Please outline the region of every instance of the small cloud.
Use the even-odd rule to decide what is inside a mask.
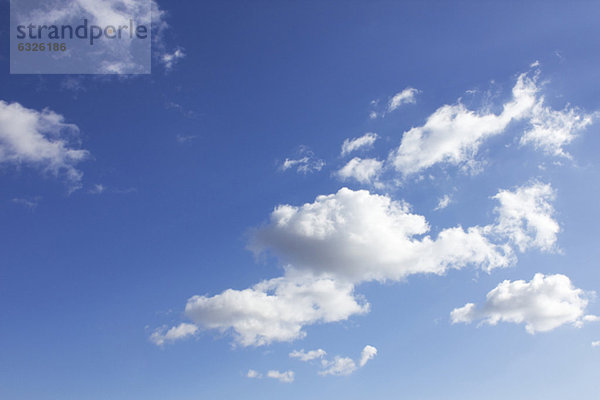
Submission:
[[[158,346],[162,346],[165,342],[169,342],[185,338],[189,336],[193,336],[198,332],[198,328],[196,325],[188,323],[182,323],[169,329],[164,326],[154,331],[150,337],[150,341]]]
[[[445,209],[451,202],[452,201],[450,196],[446,194],[441,198],[438,200],[438,204],[434,209],[434,211]]]
[[[407,87],[402,91],[394,95],[390,100],[388,104],[387,112],[391,112],[399,108],[401,105],[405,104],[416,103],[415,97],[420,91],[411,87]]]
[[[377,355],[377,350],[374,346],[368,345],[366,345],[363,349],[361,353],[361,357],[360,364],[359,362],[360,367],[362,367],[367,364],[366,363]]]
[[[323,358],[326,354],[326,352],[322,349],[316,349],[318,350],[313,350],[306,352],[303,351],[305,350],[296,350],[290,353],[289,352],[289,357],[294,358],[296,358],[302,361],[310,361],[319,358]]]
[[[162,54],[161,59],[160,59],[164,66],[167,71],[170,71],[177,62],[181,59],[185,57],[185,53],[184,53],[182,48],[177,48],[174,52],[170,53],[166,53]]]
[[[376,183],[377,179],[383,168],[383,162],[375,159],[362,159],[358,157],[355,157],[346,164],[346,165],[336,172],[337,177],[343,181],[350,179],[353,179],[361,183],[366,184]]]
[[[600,341],[595,341],[591,343],[592,347],[600,347]]]
[[[292,159],[287,157],[280,168],[283,172],[291,168],[296,168],[296,172],[304,174],[320,171],[324,167],[325,163],[323,160],[316,158],[313,152],[306,146],[301,146],[298,154],[298,158]]]
[[[570,324],[576,327],[581,327],[583,323],[598,320],[596,316],[583,315],[588,303],[588,297],[584,291],[573,286],[569,278],[560,274],[546,276],[538,272],[531,281],[527,282],[522,280],[514,281],[505,280],[486,295],[485,303],[478,309],[474,303],[468,303],[463,307],[454,309],[450,314],[452,323],[469,323],[480,319],[482,324],[496,325],[500,322],[524,324],[528,333],[547,332],[566,324]]]
[[[249,378],[254,379],[258,379],[262,378],[262,374],[252,369],[249,369],[246,375]]]
[[[352,374],[357,368],[355,363],[352,359],[348,357],[344,357],[336,356],[333,361],[323,360],[322,362],[323,370],[318,373],[323,376],[330,375],[341,376],[348,375]]]
[[[104,185],[100,184],[95,184],[92,188],[88,190],[88,193],[93,194],[99,194],[103,193],[106,189],[106,188]]]
[[[282,372],[275,370],[269,370],[266,376],[269,378],[276,379],[284,383],[292,383],[294,380],[294,375],[295,375],[293,371],[288,371]]]
[[[352,152],[362,148],[369,148],[373,146],[374,142],[378,139],[378,134],[371,132],[369,132],[358,138],[349,139],[345,139],[342,145],[341,156],[344,156]]]
[[[536,60],[536,61],[530,64],[530,68],[535,68],[540,66],[541,65],[539,61],[540,60]]]

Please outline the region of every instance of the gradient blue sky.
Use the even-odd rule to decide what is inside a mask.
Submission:
[[[600,315],[600,306],[591,291],[600,290],[599,247],[600,141],[596,111],[600,110],[600,5],[593,2],[392,2],[160,1],[170,27],[163,38],[167,53],[179,47],[185,55],[169,68],[157,56],[151,75],[131,77],[43,75],[9,75],[9,1],[1,1],[0,100],[38,111],[48,108],[79,128],[69,146],[88,150],[91,155],[74,166],[84,176],[77,182],[45,170],[43,164],[0,159],[0,397],[8,399],[415,399],[594,399],[600,391],[600,346],[600,323],[564,324],[547,332],[527,333],[522,323],[452,324],[450,311],[471,302],[481,305],[489,292],[504,280],[531,280],[535,273],[567,275],[589,300],[584,314]],[[368,301],[371,311],[336,322],[304,325],[306,337],[259,346],[237,346],[231,331],[201,329],[195,335],[158,346],[149,339],[155,330],[191,321],[184,315],[185,302],[193,295],[214,296],[230,288],[242,290],[263,280],[282,276],[282,262],[269,252],[257,257],[247,249],[254,228],[265,226],[275,205],[301,205],[346,187],[405,201],[429,222],[432,238],[445,228],[494,224],[497,191],[514,189],[535,182],[550,183],[557,197],[551,202],[560,230],[553,250],[527,249],[513,266],[485,272],[475,264],[441,274],[415,274],[399,280],[357,282],[354,292]],[[379,185],[340,179],[335,173],[355,156],[385,160],[410,128],[422,126],[439,107],[460,103],[478,113],[500,113],[521,73],[538,77],[539,94],[554,111],[568,107],[595,120],[564,148],[572,158],[550,155],[530,145],[518,146],[526,123],[510,124],[502,133],[485,140],[474,157],[482,166],[476,174],[442,162],[409,176],[387,167]],[[287,356],[294,350],[326,349],[328,355],[358,359],[365,344],[378,348],[377,357],[347,376],[320,376],[320,361],[305,363]],[[359,137],[370,131],[378,134],[373,147],[342,158],[339,151],[345,139]],[[414,100],[379,118],[370,118],[370,111],[383,111],[389,99],[409,86],[418,90]],[[304,173],[282,168],[286,159],[298,159],[308,155],[325,163],[321,170]],[[268,370],[295,371],[294,383],[246,377],[249,368],[265,375]],[[449,207],[434,211],[440,197],[451,194]]]

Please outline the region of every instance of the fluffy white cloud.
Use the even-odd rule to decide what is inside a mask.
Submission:
[[[591,343],[592,347],[600,347],[600,341],[595,341]]]
[[[286,158],[281,166],[281,170],[285,171],[291,168],[296,168],[296,172],[304,174],[320,171],[325,165],[324,161],[315,157],[314,153],[306,146],[301,146],[298,153],[299,157],[294,159]]]
[[[266,376],[269,378],[277,379],[281,382],[286,383],[290,383],[294,381],[294,375],[295,375],[293,371],[288,371],[282,372],[275,370],[271,370],[267,372]]]
[[[372,183],[374,179],[376,179],[383,167],[383,162],[375,159],[363,159],[356,157],[351,160],[335,174],[342,180],[354,179],[361,183],[365,184]]]
[[[378,135],[375,133],[369,132],[364,135],[360,137],[351,139],[345,139],[342,145],[341,155],[344,156],[350,153],[361,148],[366,148],[371,147],[378,138]]]
[[[411,103],[415,103],[415,97],[419,92],[418,90],[411,87],[407,87],[402,91],[394,95],[389,101],[387,111],[390,112],[395,110],[404,104]]]
[[[435,239],[425,235],[429,229],[428,223],[423,216],[411,213],[408,205],[402,202],[394,201],[388,196],[372,194],[365,190],[355,191],[343,187],[335,194],[318,196],[314,202],[299,207],[288,205],[277,206],[272,213],[270,223],[258,229],[255,233],[251,246],[256,252],[268,248],[279,257],[284,264],[291,264],[295,269],[309,271],[317,275],[333,276],[338,280],[357,282],[373,280],[400,280],[412,274],[423,273],[443,274],[450,268],[461,268],[471,263],[488,270],[509,265],[511,261],[506,248],[492,244],[485,236],[485,228],[472,227],[465,230],[461,226],[442,230]]]
[[[564,151],[563,147],[573,141],[577,136],[577,134],[591,124],[592,124],[594,115],[590,114],[585,114],[577,109],[568,106],[562,110],[553,110],[543,104],[543,98],[533,107],[533,114],[531,120],[531,128],[524,133],[520,141],[521,145],[531,144],[537,149],[542,149],[545,153],[557,156],[569,157],[568,153]]]
[[[361,358],[359,363],[360,367],[362,367],[367,364],[366,363],[377,355],[377,350],[374,346],[368,345],[366,345],[363,349],[361,353]]]
[[[481,144],[486,138],[502,133],[511,121],[525,118],[530,112],[536,101],[537,86],[534,78],[530,78],[525,74],[521,74],[512,90],[512,100],[504,104],[502,112],[498,115],[487,111],[477,111],[468,110],[463,104],[447,105],[442,106],[431,115],[423,126],[415,127],[404,133],[399,148],[390,153],[390,161],[396,169],[404,175],[415,173],[430,167],[438,163],[446,163],[456,165],[463,164],[473,158]]]
[[[322,349],[316,349],[318,350],[313,350],[306,352],[303,350],[296,350],[290,353],[288,357],[295,358],[296,358],[302,361],[310,361],[319,358],[323,358],[326,354],[326,352]]]
[[[555,197],[555,193],[550,184],[535,182],[529,185],[518,187],[513,191],[503,190],[493,197],[501,203],[495,210],[498,214],[498,222],[495,228],[496,232],[509,238],[516,244],[521,252],[531,247],[536,247],[542,250],[549,251],[554,248],[560,228],[557,222],[552,218],[554,210],[550,203]]]
[[[77,142],[79,130],[76,125],[66,123],[63,116],[47,109],[40,111],[26,108],[18,103],[7,103],[0,100],[0,163],[19,165],[27,165],[39,168],[55,176],[64,175],[72,184],[76,184],[81,180],[82,172],[76,169],[76,165],[89,156],[88,150],[74,148],[73,142]]]
[[[178,340],[186,337],[195,335],[198,331],[198,327],[193,324],[187,323],[181,323],[180,325],[167,329],[167,327],[162,327],[158,329],[150,335],[150,339],[155,345],[162,346],[165,342]]]
[[[450,196],[446,194],[438,200],[438,203],[435,209],[433,210],[438,210],[445,209],[451,202],[451,198]]]
[[[343,321],[353,316],[368,312],[369,304],[354,292],[355,285],[368,281],[402,280],[413,274],[441,274],[470,265],[489,271],[495,268],[509,266],[516,260],[510,244],[515,243],[525,249],[533,246],[549,250],[554,243],[557,224],[551,217],[553,192],[549,185],[535,183],[509,191],[500,191],[494,198],[500,202],[497,220],[490,225],[465,228],[459,226],[443,229],[433,238],[427,234],[429,225],[423,216],[411,213],[409,204],[363,190],[355,191],[343,187],[335,194],[319,196],[312,202],[301,206],[279,205],[271,214],[270,221],[253,231],[249,247],[257,253],[268,250],[278,257],[286,272],[282,277],[264,281],[250,288],[242,290],[229,289],[215,296],[195,296],[189,299],[186,308],[186,316],[199,327],[233,333],[236,342],[243,346],[265,345],[275,341],[291,341],[305,336],[304,327],[315,323]],[[290,354],[299,358],[320,356],[320,351],[298,352]],[[462,314],[469,316],[472,310],[467,307],[454,313],[458,321]]]
[[[564,324],[571,324],[575,326],[581,326],[584,321],[596,320],[596,316],[588,316],[584,315],[588,302],[587,297],[583,290],[574,287],[568,277],[560,274],[545,276],[538,272],[530,282],[521,280],[513,281],[505,280],[487,294],[485,304],[479,309],[471,302],[460,308],[454,309],[451,313],[452,323],[469,323],[475,320],[480,320],[484,323],[495,325],[499,322],[524,323],[528,333],[544,332],[552,330]]]
[[[332,322],[344,320],[352,315],[366,313],[369,309],[369,305],[358,301],[353,295],[354,285],[329,279],[315,279],[310,277],[288,276],[264,281],[251,288],[243,290],[229,289],[220,294],[211,297],[203,296],[194,296],[188,300],[185,310],[186,316],[199,325],[207,329],[217,329],[222,331],[233,330],[237,342],[243,346],[262,345],[275,341],[289,341],[306,336],[302,326],[322,322]]]

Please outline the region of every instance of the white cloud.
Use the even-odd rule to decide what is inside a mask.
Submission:
[[[387,111],[391,112],[395,110],[401,106],[401,105],[411,103],[415,103],[415,97],[419,92],[418,90],[410,87],[407,87],[402,91],[394,95],[389,101]]]
[[[523,134],[520,141],[520,145],[531,144],[537,149],[540,149],[548,154],[556,156],[571,157],[568,153],[564,151],[563,147],[571,142],[576,138],[578,133],[587,127],[592,124],[594,115],[590,114],[584,114],[579,110],[568,106],[564,109],[559,111],[553,110],[548,107],[543,105],[543,98],[533,107],[533,114],[530,120],[532,127]]]
[[[274,341],[289,341],[306,336],[302,326],[322,322],[332,322],[345,320],[352,315],[366,313],[370,305],[359,303],[353,294],[354,286],[350,284],[327,279],[316,279],[311,277],[285,276],[261,282],[250,289],[240,290],[229,289],[220,294],[211,297],[203,296],[194,296],[188,300],[185,311],[188,318],[204,328],[224,331],[233,330],[236,341],[243,346],[264,345]]]
[[[272,370],[268,371],[266,376],[269,378],[277,379],[281,382],[286,383],[292,383],[294,380],[294,372],[292,371],[288,371],[282,372],[275,370]]]
[[[367,148],[371,147],[378,138],[378,135],[375,133],[369,132],[364,135],[360,137],[351,139],[345,139],[342,145],[341,153],[342,157],[348,154],[361,148]]]
[[[438,210],[445,209],[451,202],[451,198],[450,196],[446,194],[438,200],[438,203],[435,209],[433,210]]]
[[[180,48],[176,48],[172,53],[165,52],[167,53],[162,54],[161,58],[160,59],[164,66],[167,71],[172,69],[173,67],[179,60],[184,58],[185,56],[184,50]]]
[[[335,194],[318,196],[314,202],[300,206],[282,205],[275,208],[271,215],[270,223],[257,229],[250,246],[256,251],[269,249],[278,256],[284,265],[291,265],[298,270],[309,271],[317,275],[332,276],[339,280],[358,282],[373,280],[400,280],[412,274],[423,273],[443,274],[450,268],[461,268],[469,264],[477,265],[487,270],[509,265],[511,261],[505,254],[506,250],[487,241],[484,228],[472,227],[465,230],[460,226],[442,230],[435,239],[425,235],[429,230],[429,225],[423,216],[411,213],[407,203],[393,201],[389,196],[372,194],[364,190],[354,191],[343,187]]]
[[[73,148],[78,138],[79,131],[76,125],[66,123],[63,116],[48,109],[40,111],[26,108],[18,103],[6,103],[0,99],[0,163],[16,165],[26,165],[38,168],[55,176],[64,175],[73,185],[77,185],[83,174],[75,166],[90,155],[87,150]]]
[[[258,379],[262,377],[262,374],[252,369],[249,369],[246,376],[249,378]]]
[[[360,367],[362,367],[367,364],[366,363],[377,355],[377,350],[374,346],[368,345],[366,345],[363,349],[361,353],[361,358],[359,363]]]
[[[343,376],[352,374],[354,372],[360,367],[361,368],[365,366],[369,360],[373,359],[377,354],[377,349],[370,345],[366,345],[362,350],[358,368],[355,361],[348,357],[336,356],[331,360],[324,359],[320,362],[323,369],[318,373],[323,376],[328,375]]]
[[[380,173],[383,167],[383,162],[375,159],[362,159],[358,157],[355,157],[346,164],[346,165],[336,172],[336,175],[342,180],[354,179],[363,184],[370,184]]]
[[[486,110],[480,111],[469,110],[461,103],[453,105],[444,105],[430,115],[423,126],[415,127],[404,133],[400,147],[390,153],[390,161],[396,169],[404,175],[412,174],[428,168],[438,163],[446,163],[454,165],[460,165],[472,159],[483,141],[489,137],[502,133],[510,122],[527,117],[536,101],[536,94],[538,90],[535,78],[530,78],[525,74],[521,74],[512,90],[512,100],[505,104],[501,113],[497,115]]]
[[[318,350],[313,350],[306,352],[303,350],[296,350],[290,353],[288,357],[295,358],[296,358],[302,361],[310,361],[319,358],[323,358],[326,354],[326,352],[322,349],[316,349]]]
[[[318,373],[321,375],[335,375],[339,376],[348,375],[352,374],[357,368],[355,363],[352,359],[348,357],[343,357],[337,356],[331,361],[323,360],[322,362],[323,370]]]
[[[162,327],[158,329],[150,335],[150,339],[155,345],[162,346],[166,342],[173,341],[195,335],[198,331],[198,327],[193,324],[187,323],[181,323],[180,325],[167,329],[166,327]]]
[[[451,313],[452,323],[469,323],[475,320],[480,320],[484,323],[495,325],[499,322],[524,323],[528,333],[544,332],[552,330],[564,324],[571,324],[575,326],[581,326],[585,320],[595,319],[584,315],[588,302],[587,297],[583,290],[574,287],[568,277],[560,274],[545,276],[538,272],[530,282],[520,280],[512,282],[508,280],[504,281],[487,294],[485,304],[479,309],[471,302],[460,308],[454,309]]]
[[[354,292],[355,285],[368,281],[399,281],[415,274],[444,274],[451,269],[459,269],[471,265],[488,272],[495,268],[511,266],[515,261],[512,242],[524,249],[534,246],[549,250],[555,239],[555,223],[551,217],[552,190],[549,185],[534,184],[517,188],[514,192],[500,191],[494,198],[500,202],[497,220],[489,225],[464,228],[460,226],[443,229],[433,238],[428,235],[429,225],[423,216],[411,213],[409,205],[385,195],[372,194],[365,190],[354,191],[343,187],[336,194],[318,196],[315,201],[301,206],[278,205],[271,214],[270,221],[252,232],[249,247],[257,254],[267,250],[276,256],[285,268],[283,277],[263,281],[250,288],[242,290],[229,289],[215,296],[195,296],[189,299],[186,308],[186,316],[199,327],[233,333],[235,341],[242,346],[260,346],[276,341],[291,341],[306,336],[305,327],[317,323],[342,321],[369,311],[369,304]],[[296,352],[297,357],[311,357],[317,353]],[[468,307],[455,313],[458,319],[462,313],[470,316]]]
[[[592,347],[600,347],[600,341],[595,341],[591,343]]]
[[[301,146],[299,152],[299,158],[291,159],[287,157],[281,166],[281,170],[285,171],[291,168],[296,168],[296,172],[304,174],[320,171],[325,165],[324,161],[315,157],[314,153],[306,146]]]
[[[495,228],[495,232],[510,238],[520,250],[524,251],[533,246],[545,251],[550,251],[554,249],[560,227],[552,217],[554,210],[550,203],[555,197],[555,193],[550,184],[535,182],[529,185],[518,187],[513,191],[501,190],[493,197],[501,203],[495,210],[498,215],[498,222]]]

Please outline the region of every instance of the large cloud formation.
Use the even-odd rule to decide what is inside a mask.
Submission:
[[[528,333],[544,332],[552,330],[565,324],[571,324],[575,326],[581,326],[583,322],[597,320],[596,316],[584,315],[588,302],[588,298],[582,289],[575,288],[567,276],[559,274],[546,276],[538,272],[529,283],[523,280],[511,281],[507,280],[502,282],[495,288],[487,294],[485,304],[478,310],[475,304],[469,303],[462,307],[454,309],[451,313],[451,319],[453,323],[469,323],[475,320],[481,320],[485,324],[495,325],[499,322],[524,323]]]
[[[354,292],[356,285],[368,281],[399,281],[415,274],[444,274],[451,269],[459,269],[470,265],[488,271],[513,264],[515,257],[511,244],[528,244],[522,248],[538,246],[541,250],[549,250],[556,239],[552,208],[548,202],[552,199],[550,186],[536,182],[510,191],[502,191],[494,198],[501,201],[496,210],[498,217],[494,224],[465,228],[458,226],[444,229],[434,236],[428,235],[429,226],[424,216],[412,213],[409,204],[363,190],[340,189],[336,194],[318,196],[315,201],[301,206],[283,205],[275,207],[268,222],[254,231],[250,246],[256,252],[271,251],[285,267],[283,276],[261,282],[250,288],[242,290],[230,289],[213,296],[192,296],[187,303],[184,314],[199,327],[232,333],[237,344],[244,346],[260,346],[276,341],[291,341],[305,336],[304,327],[312,324],[341,321],[369,311],[369,303]],[[531,210],[531,214],[522,215],[523,209]],[[170,332],[162,328],[160,335]]]

